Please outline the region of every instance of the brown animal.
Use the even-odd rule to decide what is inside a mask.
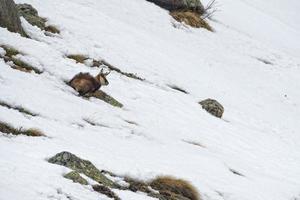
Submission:
[[[75,90],[82,96],[88,93],[92,93],[96,91],[102,86],[108,85],[109,83],[106,78],[106,76],[111,72],[105,73],[103,73],[103,68],[98,75],[94,77],[88,73],[80,73],[76,75],[69,81],[69,85]]]

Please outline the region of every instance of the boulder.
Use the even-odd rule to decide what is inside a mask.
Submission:
[[[75,171],[72,171],[64,175],[64,177],[71,180],[76,183],[79,183],[83,185],[88,185],[88,181],[82,177],[79,173]]]
[[[86,160],[84,160],[69,152],[62,152],[57,154],[48,160],[49,163],[51,163],[64,166],[69,168],[73,170],[78,173],[81,173],[101,184],[108,187],[116,187],[116,184],[101,173],[101,171],[96,168],[90,161]]]
[[[204,7],[201,3],[200,0],[146,0],[153,3],[161,7],[170,11],[174,11],[185,10],[195,11],[201,14],[205,13],[204,12]]]
[[[224,107],[217,101],[213,99],[208,99],[204,100],[199,102],[199,103],[202,107],[204,109],[208,112],[216,117],[221,118],[224,112]]]
[[[25,4],[18,4],[17,7],[18,11],[20,16],[24,17],[31,25],[36,26],[43,30],[45,29],[45,25],[46,19],[41,17],[38,15],[38,11],[29,4],[23,3]]]
[[[18,33],[22,35],[22,36],[26,36],[26,35],[21,25],[20,19],[18,13],[18,11],[15,4],[13,0],[0,0],[0,26],[8,29],[9,31]]]

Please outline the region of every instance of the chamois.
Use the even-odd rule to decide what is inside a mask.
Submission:
[[[103,73],[103,68],[98,75],[94,77],[88,73],[80,73],[76,75],[69,81],[69,85],[75,90],[79,93],[79,95],[83,96],[88,93],[92,93],[96,91],[102,86],[108,85],[109,83],[106,78],[106,76],[111,72],[105,73]]]

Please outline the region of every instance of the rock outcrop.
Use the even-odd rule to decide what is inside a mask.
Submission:
[[[22,36],[26,36],[26,35],[21,25],[21,24],[18,12],[16,5],[13,0],[0,0],[0,26],[8,29],[9,31],[18,33],[22,35]]]
[[[221,118],[224,112],[224,107],[217,101],[213,99],[208,99],[204,100],[199,102],[199,103],[202,107],[204,109],[208,112],[216,117]]]

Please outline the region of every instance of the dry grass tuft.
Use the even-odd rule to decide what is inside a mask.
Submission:
[[[85,56],[80,54],[70,54],[72,55],[67,55],[67,58],[72,59],[76,61],[76,63],[82,63],[83,64],[86,59],[87,61],[88,57]]]
[[[200,196],[196,189],[192,184],[187,181],[168,176],[160,176],[151,181],[150,185],[153,189],[157,190],[161,193],[163,194],[167,194],[173,196],[179,195],[187,198],[191,200],[200,200]],[[176,195],[171,195],[174,194]]]
[[[8,134],[19,135],[23,135],[35,137],[44,136],[46,135],[41,131],[37,129],[32,128],[28,129],[18,128],[18,129],[13,127],[6,123],[0,121],[0,132]]]
[[[134,192],[140,191],[148,194],[149,193],[151,192],[149,188],[148,189],[148,184],[142,181],[128,177],[124,177],[124,181],[128,183],[129,185],[128,189]]]
[[[1,45],[3,46],[0,46],[1,47],[6,51],[6,54],[5,55],[9,57],[12,57],[18,54],[19,54],[21,53],[17,50],[11,47],[5,45]]]
[[[48,25],[50,26],[46,26],[44,30],[48,32],[50,32],[56,34],[60,34],[60,30],[54,26],[52,25]]]
[[[213,30],[209,24],[203,19],[201,18],[200,14],[195,12],[189,11],[174,11],[170,12],[170,14],[174,19],[180,22],[184,22],[186,24],[196,28],[204,28],[210,31],[214,31]]]
[[[27,115],[33,116],[37,116],[37,114],[35,114],[28,110],[20,106],[13,106],[5,102],[0,100],[0,106],[1,106],[11,109],[16,110]]]
[[[13,48],[8,46],[3,45],[1,46],[5,51],[6,52],[4,56],[0,56],[0,58],[3,58],[5,62],[11,62],[14,64],[10,67],[12,68],[23,72],[27,72],[28,73],[33,71],[38,74],[40,74],[43,72],[38,69],[19,59],[15,57],[16,55],[21,54],[19,51]]]

